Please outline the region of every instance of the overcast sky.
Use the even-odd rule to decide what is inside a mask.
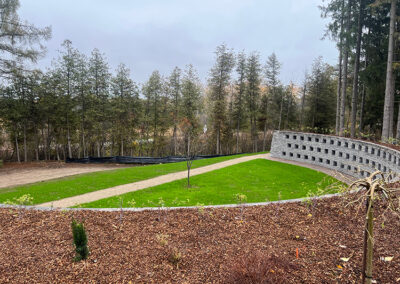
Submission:
[[[121,61],[131,69],[132,78],[139,83],[146,81],[153,70],[158,69],[163,75],[168,75],[175,66],[184,67],[188,64],[193,64],[198,71],[200,79],[205,83],[209,70],[213,64],[215,47],[223,43],[237,51],[243,50],[247,52],[256,51],[260,53],[263,64],[268,56],[274,51],[282,64],[281,80],[286,83],[292,80],[298,83],[302,80],[305,68],[309,69],[314,58],[320,55],[330,64],[336,64],[337,53],[334,43],[328,40],[321,40],[325,29],[326,20],[321,19],[318,7],[322,0],[154,0],[20,0],[21,6],[19,12],[22,18],[40,27],[52,25],[53,37],[47,44],[48,50],[47,56],[38,63],[41,68],[50,67],[51,60],[56,57],[63,39],[70,39],[75,47],[88,56],[94,47],[104,52],[113,71]]]

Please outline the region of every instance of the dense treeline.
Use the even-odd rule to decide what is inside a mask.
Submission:
[[[177,67],[166,77],[156,71],[140,86],[130,78],[130,70],[121,63],[112,74],[104,54],[95,48],[88,57],[75,49],[70,41],[66,40],[62,45],[59,56],[45,73],[39,70],[27,72],[15,69],[10,75],[8,82],[2,87],[0,96],[2,125],[6,134],[5,141],[11,151],[3,152],[3,158],[20,160],[61,159],[68,157],[123,155],[155,156],[184,154],[187,149],[189,127],[191,138],[202,136],[201,152],[222,154],[266,150],[270,139],[269,130],[299,127],[299,88],[291,84],[285,87],[279,80],[280,64],[275,54],[270,55],[264,67],[260,60],[260,55],[255,52],[248,54],[241,52],[236,54],[224,45],[217,47],[214,65],[211,70],[207,85],[202,85],[193,66],[188,65],[183,71]],[[317,110],[326,108],[326,113],[332,113],[333,70],[319,58],[315,61],[311,75],[307,79],[308,90],[304,110],[305,125],[318,128],[327,128],[331,126],[327,115]]]
[[[325,2],[321,9],[323,17],[329,18],[330,22],[327,28],[326,35],[337,42],[339,53],[337,88],[336,133],[342,135],[348,135],[352,137],[361,136],[367,136],[377,139],[381,137],[383,141],[394,142],[400,138],[400,112],[396,111],[395,104],[400,105],[395,83],[399,79],[396,59],[399,49],[398,43],[397,24],[398,5],[396,0],[330,0]]]
[[[60,160],[71,157],[122,155],[155,156],[188,154],[194,152],[224,154],[268,150],[272,130],[291,129],[356,136],[375,135],[383,129],[382,136],[387,138],[395,136],[395,84],[397,72],[394,55],[398,49],[394,39],[396,4],[369,0],[330,0],[321,7],[322,15],[331,19],[325,35],[337,41],[339,52],[339,63],[337,67],[326,64],[321,57],[316,58],[300,86],[293,83],[283,84],[280,79],[282,65],[274,52],[263,62],[258,52],[234,52],[225,45],[217,46],[215,53],[215,61],[204,84],[199,78],[193,65],[173,69],[170,74],[160,74],[156,69],[144,83],[138,83],[131,78],[129,69],[122,63],[113,71],[104,54],[97,49],[87,55],[74,48],[71,41],[65,39],[58,56],[48,70],[28,70],[26,60],[34,62],[44,51],[42,41],[51,37],[49,28],[39,29],[19,20],[17,14],[18,0],[0,1],[2,14],[0,29],[2,58],[0,62],[0,73],[4,79],[0,89],[1,158],[8,160]]]

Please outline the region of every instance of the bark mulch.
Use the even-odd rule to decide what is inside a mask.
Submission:
[[[0,209],[0,283],[203,283],[360,283],[362,254],[364,215],[353,207],[343,208],[343,198],[320,199],[314,209],[303,203],[297,203],[251,207],[244,208],[242,217],[240,208],[186,209],[173,210],[166,213],[160,211],[124,212],[121,223],[120,212],[71,211],[47,211]],[[384,225],[382,217],[376,219],[374,263],[374,279],[379,283],[400,283],[400,222],[398,217],[388,213]],[[72,217],[84,221],[89,238],[90,256],[86,261],[74,262],[74,251],[70,226]],[[382,261],[381,257],[393,257],[392,261]],[[376,213],[383,209],[375,206]],[[350,258],[347,262],[339,258]]]

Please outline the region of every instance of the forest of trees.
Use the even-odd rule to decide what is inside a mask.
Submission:
[[[396,1],[348,0],[333,0],[321,2],[322,16],[330,19],[325,36],[337,42],[339,63],[332,67],[317,56],[301,83],[283,83],[280,78],[282,64],[274,52],[263,62],[259,52],[236,52],[223,44],[216,48],[213,65],[205,82],[199,78],[194,66],[176,67],[167,75],[155,70],[146,82],[138,83],[131,78],[130,71],[123,62],[114,70],[109,66],[106,56],[96,48],[89,54],[83,54],[68,40],[64,41],[57,57],[46,71],[29,68],[27,62],[35,62],[44,52],[43,43],[52,35],[49,28],[39,29],[20,20],[17,13],[19,4],[17,0],[1,1],[0,50],[0,74],[3,79],[0,88],[0,159],[19,161],[44,160],[60,160],[90,156],[130,155],[135,156],[185,155],[188,143],[201,145],[196,151],[205,154],[227,154],[268,150],[272,131],[285,129],[307,131],[376,139],[382,138],[395,143],[400,134],[400,113],[395,106],[400,98],[396,91],[397,65]]]
[[[337,68],[336,122],[335,133],[339,135],[348,135],[352,137],[363,137],[375,139],[380,139],[385,142],[396,143],[400,136],[400,98],[396,88],[396,82],[399,78],[398,73],[399,67],[396,57],[399,52],[397,25],[398,19],[398,9],[397,0],[332,0],[324,2],[321,8],[322,16],[330,20],[325,36],[336,41],[339,53],[339,60]]]

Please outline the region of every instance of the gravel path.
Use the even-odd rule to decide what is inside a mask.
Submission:
[[[66,167],[63,163],[58,168],[54,167],[33,167],[10,169],[1,169],[0,174],[0,188],[12,187],[20,185],[28,184],[38,182],[70,176],[80,174],[100,171],[118,169],[127,166],[115,165],[80,165],[68,164]]]
[[[146,188],[155,186],[181,179],[186,178],[187,176],[187,171],[183,171],[179,172],[173,173],[133,183],[121,185],[101,190],[67,198],[51,202],[49,202],[38,205],[40,207],[46,207],[63,208],[75,206],[80,204],[92,202],[98,200],[139,190]],[[197,175],[223,168],[240,163],[260,158],[283,162],[302,166],[314,169],[333,176],[338,179],[346,182],[347,178],[331,170],[316,166],[279,159],[273,158],[268,154],[260,154],[258,155],[247,156],[222,162],[191,170],[191,176]]]

